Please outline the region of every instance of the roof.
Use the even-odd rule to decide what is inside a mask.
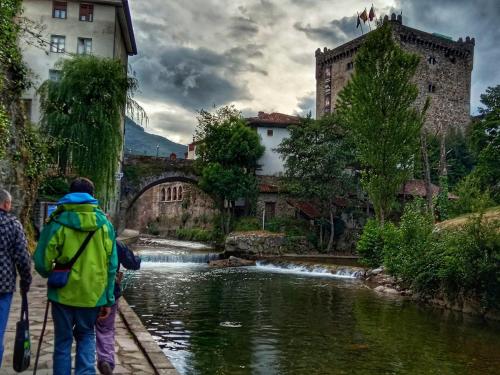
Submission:
[[[278,193],[280,190],[278,186],[277,185],[267,184],[259,184],[259,191],[262,193]]]
[[[132,56],[137,54],[137,47],[133,27],[130,9],[128,0],[92,0],[88,2],[99,4],[114,6],[118,9],[118,18],[121,28],[124,32],[123,36],[125,45],[126,45],[127,55]]]
[[[133,28],[131,15],[128,0],[122,0],[122,6],[124,21],[121,16],[119,18],[122,24],[122,28],[125,28],[126,32],[125,44],[127,45],[127,54],[130,56],[137,55],[137,47]],[[120,16],[123,14],[120,12]]]
[[[426,196],[426,185],[424,180],[418,180],[410,180],[404,184],[399,193],[401,195],[406,195],[424,197]],[[431,183],[431,187],[432,197],[436,196],[440,191],[439,187]],[[459,198],[456,195],[449,193],[447,198],[454,200]]]
[[[259,112],[257,117],[246,118],[246,120],[250,126],[257,126],[261,125],[279,127],[287,127],[290,125],[296,125],[300,123],[300,117],[276,112],[270,113],[261,112]]]
[[[320,212],[312,203],[303,201],[300,201],[292,199],[287,199],[287,203],[289,204],[298,210],[310,219],[314,219],[322,217]]]

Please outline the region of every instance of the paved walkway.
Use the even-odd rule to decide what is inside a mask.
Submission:
[[[138,318],[125,301],[120,308],[121,313],[117,314],[115,350],[117,354],[116,359],[117,363],[114,374],[132,374],[136,375],[145,374],[177,375],[176,371],[155,343],[151,336],[140,322]],[[30,329],[32,344],[32,359],[30,369],[24,373],[32,372],[45,310],[46,298],[46,281],[34,273],[33,282],[28,296],[29,304]],[[21,301],[20,295],[17,291],[13,300],[4,342],[5,348],[2,367],[0,375],[9,374],[15,374],[12,366],[13,346],[15,334],[15,324],[19,320]],[[50,310],[49,317],[42,346],[37,373],[41,375],[52,375],[52,356],[54,340],[53,335],[53,325]],[[150,364],[154,363],[155,368]]]

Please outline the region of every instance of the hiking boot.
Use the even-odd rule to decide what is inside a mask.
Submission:
[[[103,375],[112,375],[113,373],[113,369],[111,365],[107,362],[99,362],[97,367],[98,367],[99,372]]]

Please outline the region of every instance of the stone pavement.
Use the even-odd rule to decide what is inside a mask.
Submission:
[[[115,342],[116,362],[115,374],[145,374],[178,375],[178,374],[149,333],[144,327],[137,316],[121,297],[120,302],[120,314],[117,314],[116,325],[116,338]],[[25,373],[32,373],[40,334],[42,327],[46,303],[46,281],[34,272],[33,282],[28,296],[31,340],[32,347],[31,366]],[[16,292],[12,304],[4,342],[5,348],[0,375],[9,374],[16,374],[12,367],[13,346],[15,334],[15,326],[20,317],[21,298],[19,292]],[[54,340],[53,333],[53,328],[50,309],[49,316],[41,350],[37,374],[42,375],[52,375],[52,356]]]

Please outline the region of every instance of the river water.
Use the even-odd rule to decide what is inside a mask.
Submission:
[[[418,305],[413,302],[378,295],[358,281],[345,274],[339,275],[293,268],[285,269],[269,266],[226,269],[210,269],[203,262],[215,255],[200,254],[192,256],[181,249],[169,249],[144,252],[142,270],[127,274],[124,296],[177,369],[182,375],[201,374],[255,375],[368,374],[500,374],[500,325],[465,315]]]

